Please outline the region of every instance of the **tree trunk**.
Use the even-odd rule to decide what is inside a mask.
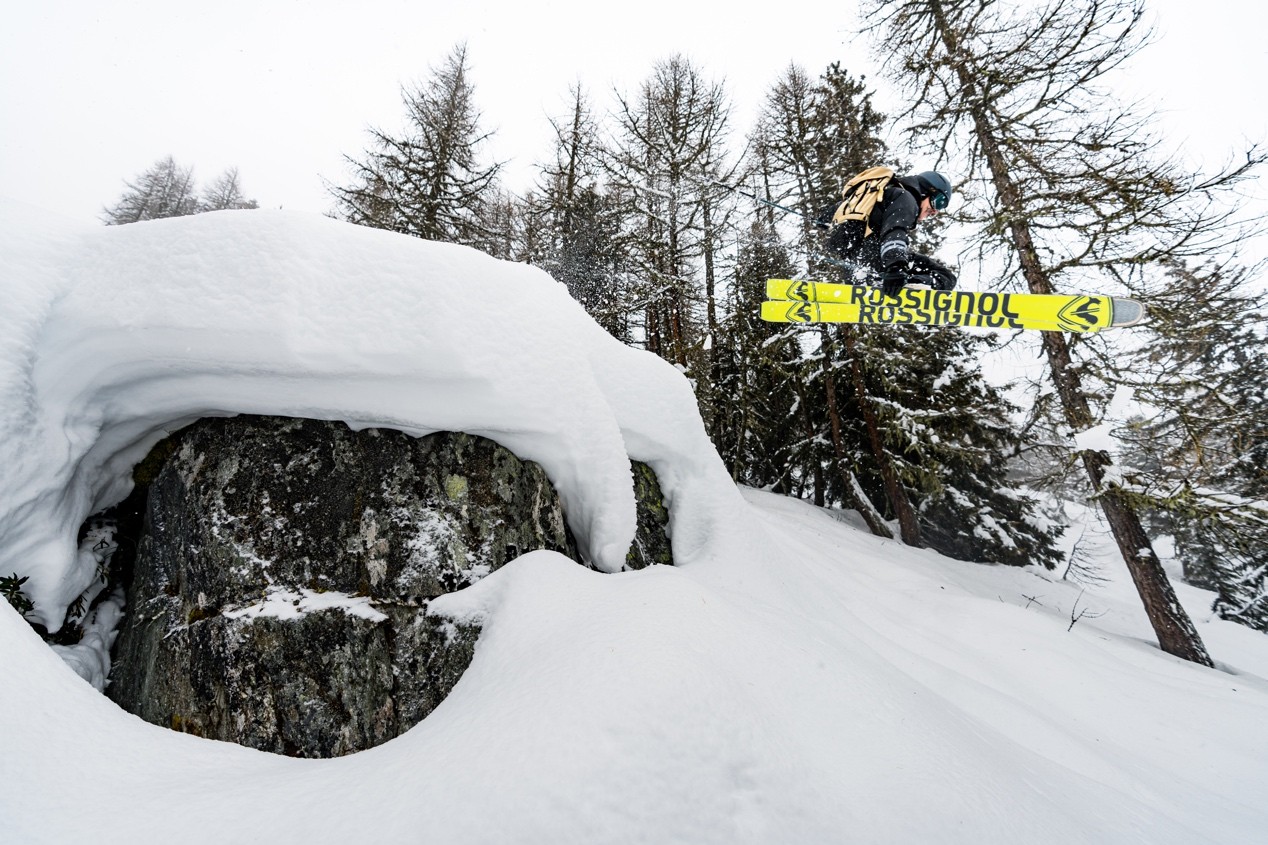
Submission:
[[[1109,456],[1102,451],[1085,450],[1079,455],[1138,592],[1162,649],[1168,653],[1207,666],[1213,665],[1202,641],[1186,611],[1181,606],[1135,510],[1116,485],[1105,486],[1105,468],[1111,464]],[[1067,339],[1061,332],[1044,332],[1042,344],[1066,420],[1075,432],[1085,431],[1093,425],[1094,419],[1077,370],[1073,364]],[[1039,262],[1028,227],[1024,221],[1014,218],[1009,225],[1031,293],[1052,293],[1052,287]],[[994,161],[999,152],[987,154],[994,173]],[[995,178],[997,189],[1002,181],[1007,184],[1007,176]]]
[[[899,523],[901,538],[905,544],[916,547],[925,547],[916,513],[901,483],[889,454],[884,445],[879,425],[864,381],[855,339],[855,331],[852,326],[842,325],[841,332],[848,356],[852,382],[868,436],[869,446],[879,466],[887,497]]]
[[[1120,551],[1125,561],[1162,649],[1168,653],[1205,666],[1214,665],[1188,614],[1180,604],[1172,586],[1140,522],[1137,512],[1126,499],[1121,489],[1114,485],[1104,486],[1104,469],[1110,462],[1105,453],[1085,449],[1080,456],[1096,488],[1101,491],[1099,501]]]
[[[660,313],[663,307],[655,302],[647,304],[645,311],[646,335],[645,344],[647,351],[665,358],[665,352],[661,334],[661,324]]]
[[[822,463],[814,459],[813,444],[816,438],[815,427],[809,415],[809,398],[804,381],[799,377],[795,377],[795,384],[799,399],[798,406],[799,412],[811,457],[810,463],[814,490],[814,504],[822,508],[825,504],[825,487],[826,483]],[[834,400],[830,398],[829,403],[830,409]]]
[[[1209,667],[1213,664],[1190,618],[1179,602],[1134,508],[1116,486],[1105,486],[1105,469],[1111,462],[1106,453],[1086,449],[1079,455],[1162,648],[1165,652]],[[1020,215],[1021,196],[977,90],[976,81],[962,63],[955,67],[968,102],[974,133],[984,155],[1002,211],[1006,214],[1009,234],[1030,292],[1038,294],[1054,293],[1051,282],[1039,258],[1028,222]],[[1095,422],[1065,337],[1061,332],[1044,332],[1042,344],[1067,422],[1076,433],[1086,430]],[[945,48],[950,56],[961,55],[958,39],[948,23],[939,0],[930,3]]]
[[[853,472],[847,465],[841,430],[840,418],[835,397],[835,381],[833,375],[832,342],[825,329],[824,336],[825,388],[835,466],[843,482],[847,499],[860,514],[874,535],[892,539],[893,534],[867,498]],[[883,454],[877,459],[882,461],[882,472],[888,464]],[[907,535],[904,529],[904,543]]]

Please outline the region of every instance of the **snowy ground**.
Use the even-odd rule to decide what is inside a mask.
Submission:
[[[244,211],[103,230],[75,230],[20,208],[0,215],[0,282],[10,306],[0,317],[0,570],[29,576],[44,619],[92,584],[92,561],[73,542],[80,521],[124,490],[127,467],[164,430],[203,413],[287,413],[423,432],[451,427],[491,436],[548,469],[596,566],[612,570],[634,527],[625,453],[653,463],[670,498],[677,567],[604,575],[548,552],[530,553],[436,607],[485,624],[473,665],[443,705],[411,732],[381,747],[337,760],[293,760],[171,732],[121,712],[0,603],[0,841],[17,843],[118,842],[773,843],[1251,843],[1268,831],[1268,637],[1210,617],[1211,594],[1176,585],[1220,669],[1199,668],[1159,652],[1128,580],[1101,537],[1091,543],[1111,581],[1087,590],[1043,572],[961,563],[870,536],[838,515],[766,493],[735,490],[706,441],[684,379],[662,362],[612,343],[541,273],[471,253],[299,215]],[[479,322],[468,317],[472,290],[494,303]]]

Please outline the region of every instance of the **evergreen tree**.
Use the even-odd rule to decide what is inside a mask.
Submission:
[[[347,187],[330,186],[342,215],[347,221],[434,240],[446,241],[499,250],[507,235],[484,221],[490,205],[498,201],[496,178],[502,164],[482,165],[479,151],[490,135],[482,131],[468,70],[466,46],[458,45],[431,75],[426,85],[402,92],[407,114],[408,130],[399,137],[378,129],[371,131],[373,144],[361,160],[347,158],[354,170],[354,183]]]
[[[824,204],[838,195],[842,184],[852,175],[883,160],[887,153],[878,133],[885,118],[872,109],[869,93],[836,63],[813,85],[801,69],[792,65],[768,95],[760,131],[752,143],[763,190],[800,212],[798,237],[813,278],[839,280],[839,274],[819,253],[820,234],[810,224]],[[852,326],[824,327],[802,341],[806,355],[801,368],[807,405],[803,410],[806,435],[800,456],[817,463],[807,474],[816,481],[815,501],[840,501],[858,510],[876,535],[892,535],[861,486],[858,475],[864,465],[871,465],[888,483],[880,493],[892,513],[900,514],[906,542],[921,546],[915,512],[898,481],[875,424],[864,417],[871,407],[861,369],[867,361],[866,350],[859,350],[859,332]]]
[[[618,136],[606,157],[606,167],[614,193],[626,203],[627,236],[625,240],[636,276],[643,284],[637,295],[644,304],[643,341],[646,347],[692,374],[699,388],[708,375],[705,335],[714,330],[715,312],[717,230],[724,224],[722,207],[730,200],[730,192],[716,183],[731,180],[735,166],[728,163],[729,106],[722,86],[706,81],[701,71],[680,55],[659,63],[634,97],[621,97],[617,114]],[[701,408],[708,414],[711,404],[705,399]]]
[[[815,82],[799,67],[792,64],[769,92],[753,142],[756,157],[760,161],[766,195],[798,212],[799,240],[812,273],[832,272],[820,252],[821,235],[812,222],[825,205],[837,198],[844,183],[858,171],[889,161],[889,151],[880,134],[888,118],[873,108],[872,95],[861,79],[856,79],[836,62]]]
[[[1054,564],[1053,534],[1031,498],[1018,491],[1005,475],[1009,454],[1019,448],[1020,435],[1009,420],[1010,407],[983,376],[978,362],[990,341],[956,329],[826,326],[801,336],[810,340],[802,368],[809,390],[814,436],[800,440],[819,444],[796,455],[824,462],[825,499],[856,508],[877,534],[889,535],[884,519],[897,519],[904,543],[926,545],[961,558],[1017,564]],[[804,209],[799,236],[812,275],[832,280],[838,272],[818,255],[820,236],[805,223],[839,195],[840,186],[853,174],[875,164],[891,164],[880,134],[885,118],[874,110],[866,87],[835,63],[813,84],[794,66],[771,92],[764,118],[765,131],[753,146],[767,185],[791,207]],[[918,229],[918,249],[929,254],[938,248],[938,219]]]
[[[576,86],[572,90],[572,109],[566,119],[551,119],[556,143],[552,162],[542,167],[537,192],[526,202],[528,260],[541,266],[566,285],[574,298],[613,336],[628,343],[631,339],[627,289],[630,285],[622,243],[622,206],[602,185],[601,153],[598,146],[599,130],[584,92]]]
[[[237,168],[229,168],[209,186],[203,189],[199,206],[200,211],[208,211],[238,209],[258,209],[258,203],[254,200],[247,199],[242,189]]]
[[[760,218],[754,221],[740,244],[734,280],[726,302],[729,312],[720,329],[716,360],[716,387],[719,395],[727,397],[716,409],[710,436],[736,482],[760,488],[772,488],[786,493],[794,490],[797,463],[792,455],[799,429],[789,427],[797,417],[798,394],[795,382],[799,355],[796,330],[760,320],[760,306],[765,297],[766,278],[786,278],[794,267],[789,251],[766,220]]]
[[[125,182],[126,191],[114,206],[105,210],[104,219],[107,225],[120,225],[148,220],[190,215],[197,213],[200,209],[192,168],[180,167],[170,155],[157,162],[131,182]]]
[[[1159,509],[1165,517],[1162,527],[1174,534],[1187,581],[1219,592],[1215,610],[1222,616],[1268,632],[1268,383],[1256,375],[1268,372],[1267,320],[1268,294],[1249,290],[1247,271],[1215,265],[1192,271],[1184,262],[1170,262],[1166,274],[1141,293],[1150,300],[1150,320],[1138,333],[1144,340],[1117,381],[1130,387],[1146,410],[1128,429],[1128,457],[1124,485],[1142,506]]]
[[[908,359],[892,359],[868,370],[871,377],[883,380],[870,390],[884,399],[877,410],[884,421],[886,443],[919,514],[924,541],[939,552],[958,559],[1018,565],[1038,564],[1052,569],[1061,558],[1054,544],[1061,528],[1041,516],[1036,498],[1018,489],[1009,476],[1010,459],[1022,446],[1022,437],[1014,420],[1019,410],[982,376],[979,360],[998,343],[994,335],[975,334],[954,328],[876,327],[897,346],[908,340],[920,353]]]

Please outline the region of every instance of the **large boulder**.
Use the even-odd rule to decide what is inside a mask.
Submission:
[[[120,634],[108,694],[125,709],[159,725],[303,758],[338,756],[382,743],[415,725],[443,700],[471,660],[477,632],[427,613],[428,600],[469,585],[526,551],[548,548],[580,560],[557,495],[541,468],[482,438],[450,432],[417,438],[389,430],[353,431],[341,423],[245,416],[200,421],[173,437],[149,490],[144,527],[128,591],[128,614]],[[637,464],[640,529],[628,566],[670,562],[664,508],[654,474]]]

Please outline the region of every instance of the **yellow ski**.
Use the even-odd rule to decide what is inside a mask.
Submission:
[[[965,291],[937,291],[925,288],[905,287],[896,298],[884,297],[878,289],[864,286],[772,279],[767,282],[768,301],[762,305],[762,319],[775,322],[844,322],[868,324],[941,325],[1079,332],[1095,332],[1109,327],[1135,325],[1144,319],[1144,307],[1135,300],[1096,295],[1046,295]]]

